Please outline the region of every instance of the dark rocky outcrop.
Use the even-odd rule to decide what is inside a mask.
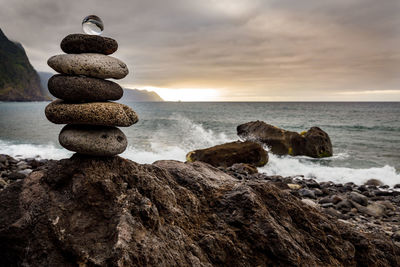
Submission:
[[[255,141],[270,147],[272,153],[280,155],[294,155],[292,156],[305,155],[315,158],[328,157],[333,154],[331,141],[327,133],[317,127],[312,127],[306,132],[299,133],[290,131],[287,131],[261,121],[254,121],[237,126],[237,134],[242,138],[246,140]]]
[[[322,213],[265,180],[250,180],[240,181],[209,165],[201,162],[185,163],[174,161],[160,161],[150,165],[142,165],[117,157],[99,159],[74,155],[71,159],[50,162],[42,169],[34,172],[22,181],[12,183],[0,193],[0,266],[255,266],[400,266],[400,247],[382,235],[365,234]]]
[[[50,99],[41,85],[39,76],[30,63],[24,50],[21,44],[10,41],[4,34],[0,28],[0,101],[37,101],[48,100]]]
[[[246,163],[251,164],[255,166],[264,166],[268,161],[268,155],[261,145],[257,143],[248,141],[244,142],[236,141],[238,142],[233,142],[215,146],[209,148],[192,151],[187,154],[186,158],[188,162],[200,161],[208,163],[216,167],[227,167],[231,166],[236,163]]]

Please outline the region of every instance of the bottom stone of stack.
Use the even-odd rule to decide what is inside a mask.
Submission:
[[[119,129],[115,127],[107,126],[79,125],[68,124],[62,129],[59,136],[59,141],[62,146],[67,149],[82,154],[96,156],[113,156],[122,153],[127,148],[127,139],[124,133]]]

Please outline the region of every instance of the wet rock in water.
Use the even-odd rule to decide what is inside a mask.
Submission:
[[[97,156],[113,156],[122,153],[127,148],[127,139],[125,135],[122,131],[115,127],[114,127],[83,125],[66,125],[61,131],[59,137],[59,141],[62,146],[67,149],[81,154]]]
[[[107,55],[112,54],[118,49],[118,43],[114,39],[97,35],[79,34],[70,34],[64,38],[61,43],[61,48],[65,53],[69,54],[92,53],[96,53],[103,54]]]
[[[50,58],[47,63],[52,68],[56,71],[62,74],[77,75],[82,75],[97,78],[105,79],[109,78],[120,79],[124,78],[129,72],[126,64],[119,60],[113,57],[100,54],[88,53],[82,54],[67,54],[57,55]]]
[[[60,75],[54,75],[49,79],[48,83],[48,87],[49,91],[52,95],[56,97],[67,101],[80,102],[90,102],[99,101],[116,100],[120,99],[123,95],[123,89],[118,84],[111,81],[95,78],[86,77],[82,76]]]
[[[242,138],[246,140],[255,141],[259,142],[270,147],[272,153],[280,155],[291,155],[295,156],[300,155],[304,155],[316,158],[327,157],[332,156],[332,145],[329,137],[327,133],[317,127],[312,127],[306,132],[300,134],[295,132],[287,131],[261,121],[254,121],[237,126],[237,134]]]
[[[349,196],[350,199],[354,201],[363,206],[367,206],[368,204],[368,198],[365,196],[359,193],[355,192],[351,192]]]
[[[383,184],[380,180],[376,179],[371,179],[367,180],[364,184],[364,185],[373,186],[382,186]]]
[[[328,134],[318,127],[311,127],[306,133],[302,135],[306,141],[303,148],[299,148],[298,155],[306,155],[315,158],[329,157],[333,155],[332,145],[330,138]],[[295,144],[294,147],[298,147]]]
[[[397,189],[400,188],[400,184],[395,184],[394,187],[395,188]]]
[[[45,115],[50,121],[56,124],[81,124],[107,126],[116,126],[127,127],[135,124],[138,120],[137,114],[129,107],[120,103],[108,102],[101,102],[81,103],[77,104],[69,103],[60,100],[56,100],[46,106]]]
[[[266,151],[257,143],[248,141],[244,142],[237,141],[216,146],[204,149],[201,149],[189,152],[186,156],[186,160],[189,162],[200,161],[208,163],[216,167],[227,167],[231,166],[236,163],[242,163],[251,164],[255,166],[261,166],[265,165],[268,161],[268,155]]]
[[[240,181],[209,165],[201,162],[185,163],[174,161],[159,161],[153,164],[142,165],[118,157],[100,158],[75,155],[71,159],[50,162],[44,170],[34,172],[22,181],[12,183],[0,192],[0,241],[0,258],[3,266],[74,266],[78,264],[89,266],[217,266],[221,265],[230,266],[278,265],[283,266],[400,266],[400,247],[383,235],[375,233],[364,234],[353,227],[323,214],[317,209],[312,208],[295,197],[263,180],[250,180]],[[327,207],[326,212],[333,211],[339,216],[335,210]]]

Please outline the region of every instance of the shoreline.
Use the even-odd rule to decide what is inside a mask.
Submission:
[[[228,168],[217,168],[240,181],[251,180],[264,180],[300,199],[304,203],[323,212],[326,216],[335,218],[342,222],[347,224],[363,233],[383,234],[391,239],[400,245],[400,185],[391,188],[377,180],[372,179],[364,185],[357,185],[351,182],[345,184],[329,182],[318,182],[313,179],[308,179],[301,176],[284,177],[280,176],[270,176],[264,173],[258,173],[257,170],[246,168],[245,164],[236,164]],[[33,172],[45,169],[48,163],[58,161],[43,159],[39,160],[34,158],[16,159],[8,155],[0,154],[0,192],[9,185],[16,181],[20,181],[24,179]]]

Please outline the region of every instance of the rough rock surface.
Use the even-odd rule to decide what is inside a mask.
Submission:
[[[254,121],[237,126],[237,134],[242,138],[246,140],[255,141],[259,142],[270,147],[272,153],[280,155],[287,155],[287,154],[295,156],[300,155],[304,155],[316,158],[327,157],[332,156],[332,145],[329,137],[327,133],[317,127],[312,127],[306,132],[300,134],[292,131],[287,131],[261,121]]]
[[[75,104],[71,103],[66,103],[61,100],[56,100],[46,106],[45,114],[48,120],[56,124],[86,124],[90,125],[113,126],[127,127],[135,124],[138,120],[137,114],[129,107],[123,104],[112,102],[96,102]]]
[[[324,215],[297,198],[266,181],[258,180],[240,181],[204,163],[185,163],[174,161],[160,161],[150,165],[142,165],[117,157],[102,159],[74,155],[71,159],[51,162],[47,164],[45,169],[34,172],[22,181],[12,183],[0,193],[0,266],[209,266],[400,266],[400,247],[382,235],[364,234],[345,224]]]
[[[59,134],[59,141],[62,146],[67,149],[76,152],[87,155],[100,156],[113,156],[122,153],[127,148],[127,139],[125,135],[122,131],[115,127],[84,125],[66,125]]]
[[[49,79],[48,83],[48,87],[49,91],[52,95],[56,97],[67,101],[78,102],[88,102],[99,101],[116,100],[120,99],[123,95],[123,89],[118,84],[111,81],[95,78],[81,76],[59,75],[54,75]]]
[[[264,166],[268,161],[268,155],[261,145],[257,143],[248,141],[244,142],[236,141],[238,142],[233,142],[215,146],[209,148],[192,151],[187,154],[186,158],[188,162],[200,161],[208,163],[216,167],[227,167],[231,166],[236,163],[247,163],[251,164],[255,166]]]
[[[96,53],[108,55],[114,53],[118,48],[118,43],[114,39],[97,35],[79,34],[70,34],[64,38],[61,43],[61,48],[65,53],[69,54],[92,53]]]
[[[48,65],[56,71],[62,74],[81,75],[98,78],[105,79],[109,78],[120,79],[124,78],[129,72],[126,64],[118,59],[113,57],[100,54],[90,53],[83,53],[81,54],[65,54],[53,56],[47,61]]]
[[[333,151],[331,142],[330,138],[328,134],[318,127],[312,127],[302,135],[305,141],[304,148],[302,145],[298,146],[298,150],[296,155],[306,155],[314,158],[329,157],[333,155]]]

